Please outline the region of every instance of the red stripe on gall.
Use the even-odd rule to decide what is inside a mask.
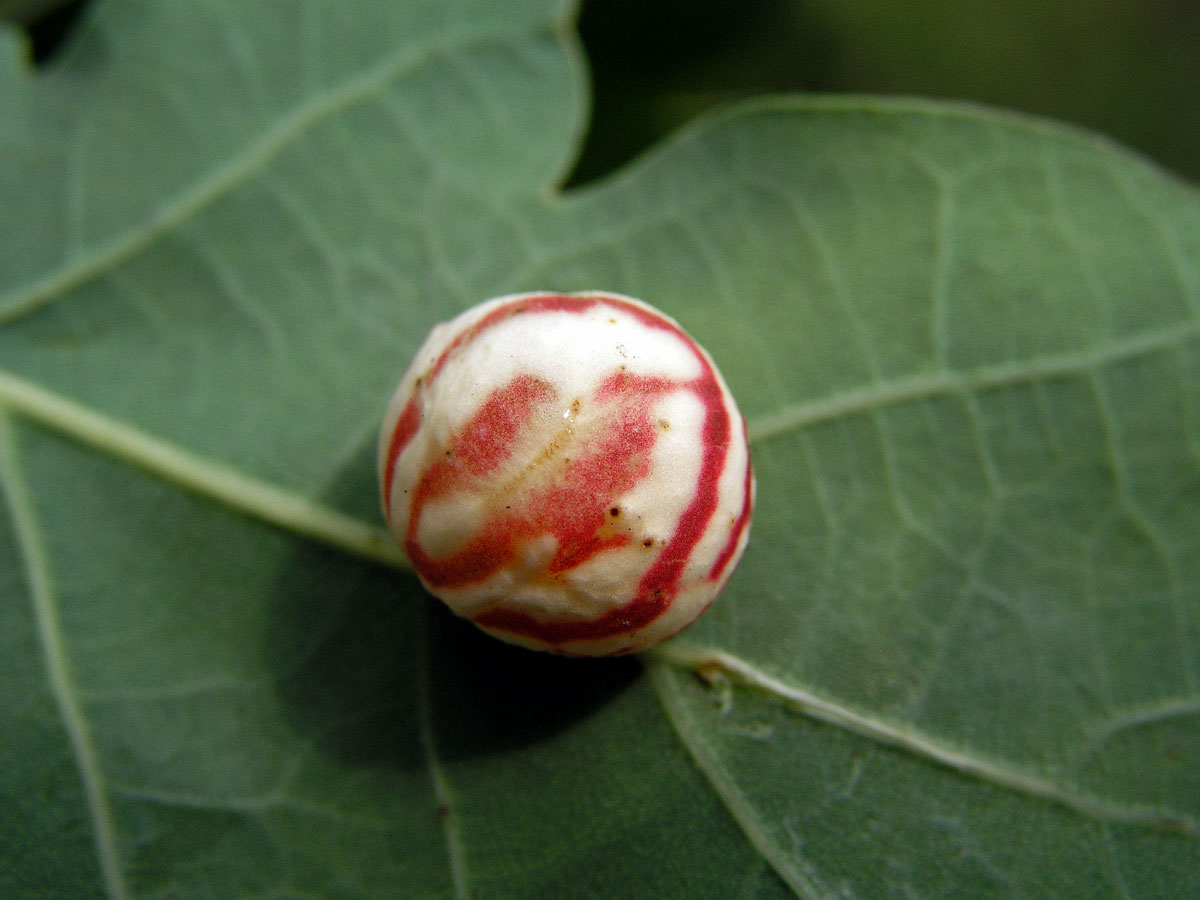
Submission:
[[[434,329],[399,384],[381,430],[379,468],[385,517],[424,584],[458,613],[504,641],[571,655],[609,655],[645,649],[685,628],[709,606],[730,575],[746,544],[753,504],[754,485],[743,419],[709,356],[671,319],[638,300],[613,294],[593,292],[571,295],[543,293],[497,297]]]

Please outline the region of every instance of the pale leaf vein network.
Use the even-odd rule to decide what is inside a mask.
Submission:
[[[323,89],[279,119],[238,154],[159,207],[156,212],[106,243],[74,255],[49,274],[0,297],[0,324],[25,316],[76,288],[106,274],[255,176],[302,134],[348,108],[376,98],[396,80],[425,64],[428,60],[477,43],[496,39],[495,34],[454,34],[447,40],[415,47],[405,47],[370,70],[335,86]]]
[[[1174,349],[1200,336],[1200,321],[1189,320],[1171,327],[1137,335],[1084,351],[998,364],[963,372],[946,370],[899,378],[788,406],[776,411],[759,414],[748,422],[750,442],[760,442],[814,425],[940,396],[965,396],[1016,385],[1035,384],[1051,379],[1089,375],[1109,365]]]

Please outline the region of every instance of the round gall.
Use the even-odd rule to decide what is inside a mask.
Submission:
[[[573,655],[616,655],[645,649],[687,627],[711,604],[729,577],[746,544],[753,504],[754,484],[742,416],[710,357],[673,320],[641,301],[614,294],[593,292],[578,294],[533,293],[494,298],[433,329],[390,401],[380,437],[379,465],[384,511],[391,529],[425,586],[458,614],[503,640],[526,647]]]

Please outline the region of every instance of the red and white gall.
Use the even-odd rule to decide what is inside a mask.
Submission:
[[[746,546],[755,491],[743,418],[710,357],[673,320],[641,301],[605,292],[577,294],[536,293],[499,297],[475,307],[433,330],[403,377],[389,405],[380,436],[379,467],[384,512],[390,528],[426,587],[459,615],[506,642],[571,655],[614,655],[643,650],[679,632],[707,609],[725,584]]]

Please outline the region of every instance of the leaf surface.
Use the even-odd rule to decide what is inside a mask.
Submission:
[[[1196,193],[1095,137],[979,109],[863,98],[763,100],[698,123],[604,184],[555,193],[583,124],[583,74],[559,3],[232,4],[199,7],[115,1],[96,10],[67,57],[42,74],[27,71],[11,33],[0,45],[0,493],[0,611],[5,739],[0,745],[0,894],[18,897],[587,897],[1176,896],[1200,875],[1200,205]],[[694,630],[641,662],[552,660],[502,646],[449,619],[379,541],[373,470],[375,428],[389,391],[431,325],[490,295],[541,288],[613,290],[644,298],[673,315],[714,355],[748,417],[760,492],[750,549],[724,597]]]

